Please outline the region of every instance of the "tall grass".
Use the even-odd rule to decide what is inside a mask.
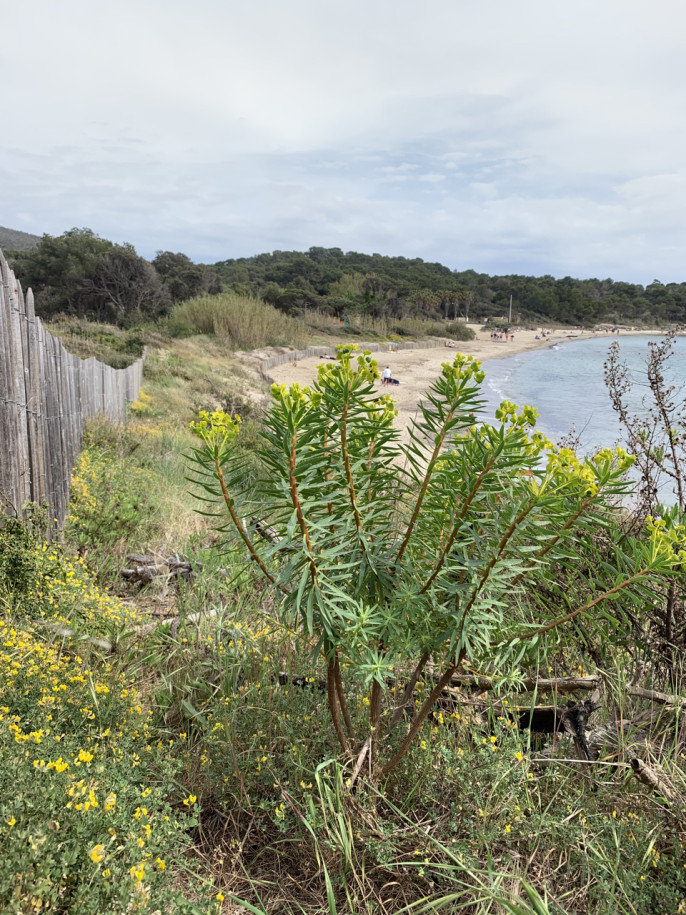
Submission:
[[[213,334],[227,342],[235,349],[253,349],[265,346],[288,345],[297,347],[305,345],[307,338],[306,329],[303,323],[285,315],[260,299],[231,292],[227,292],[216,295],[198,297],[175,306],[169,317],[170,330],[174,335],[181,336],[194,333]]]

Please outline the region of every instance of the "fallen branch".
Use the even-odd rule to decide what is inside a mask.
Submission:
[[[154,556],[145,554],[130,554],[126,557],[129,562],[135,563],[134,568],[123,568],[120,574],[126,581],[150,584],[156,577],[167,576],[175,580],[180,576],[187,580],[191,578],[195,571],[203,568],[200,562],[193,563],[176,555],[167,559],[159,559]]]
[[[49,622],[45,620],[36,620],[35,623],[48,629],[63,638],[71,638],[76,637],[86,642],[104,650],[111,654],[114,650],[114,645],[108,640],[83,635],[72,629]]]
[[[636,686],[627,686],[627,693],[636,697],[648,699],[654,702],[682,709],[686,709],[686,698]]]
[[[182,622],[189,623],[195,623],[202,619],[212,618],[225,608],[221,607],[214,607],[209,610],[191,614],[185,617],[178,616],[161,621],[153,622],[147,624],[135,631],[136,638],[142,638],[149,634],[160,627],[171,623],[171,631],[172,637],[176,637],[179,627]]]
[[[607,766],[615,769],[619,767],[624,768],[631,768],[630,764],[622,762],[608,762],[597,760],[590,760],[578,758],[535,757],[532,757],[529,762],[538,764],[542,763],[551,764],[568,764],[566,763],[580,764],[586,766]]]
[[[171,623],[171,631],[173,638],[177,634],[179,626],[182,622],[194,623],[203,618],[211,618],[217,615],[223,607],[216,607],[206,611],[193,614],[186,617],[179,616],[149,623],[135,630],[133,634],[136,639],[141,639],[157,629]],[[117,646],[109,640],[88,636],[68,627],[58,625],[45,620],[36,620],[36,624],[48,629],[63,638],[76,638],[101,649],[111,654],[116,651]],[[234,632],[234,637],[238,636],[238,632]]]
[[[663,796],[668,802],[673,803],[680,799],[678,793],[667,776],[656,767],[651,767],[640,758],[635,757],[630,760],[630,767],[640,782],[655,790]]]
[[[540,678],[525,678],[521,684],[508,684],[508,692],[548,692],[567,693],[579,690],[591,691],[601,686],[601,678],[597,676],[586,676],[582,677]],[[450,686],[460,686],[475,687],[482,690],[492,690],[501,685],[501,681],[490,677],[466,674],[458,674],[451,677]]]
[[[371,748],[372,736],[369,735],[362,747],[357,759],[353,773],[347,783],[348,789],[351,789],[359,775],[365,760]]]
[[[257,534],[271,543],[279,543],[281,539],[276,530],[268,525],[266,522],[255,517],[251,518],[251,522]]]

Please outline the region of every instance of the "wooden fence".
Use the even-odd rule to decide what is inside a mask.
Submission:
[[[269,383],[274,383],[274,379],[268,374],[268,369],[285,363],[317,357],[322,358],[333,358],[336,354],[336,345],[313,347],[304,350],[284,352],[262,360],[260,364],[260,376]],[[353,342],[361,351],[366,350],[370,352],[388,353],[400,351],[419,349],[430,349],[438,347],[445,347],[446,342],[443,338],[434,340],[388,343],[373,342],[375,343]]]
[[[126,403],[135,399],[140,389],[145,355],[126,369],[116,370],[92,358],[84,360],[66,351],[61,341],[49,333],[35,314],[32,291],[25,295],[0,250],[0,514],[14,514],[21,517],[24,502],[47,503],[60,526],[67,513],[70,475],[81,447],[84,422],[100,412],[116,424],[124,421]]]

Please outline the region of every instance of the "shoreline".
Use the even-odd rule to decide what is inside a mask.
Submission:
[[[650,331],[623,331],[619,334],[579,331],[570,335],[567,328],[555,328],[544,338],[540,340],[540,332],[524,330],[516,331],[513,340],[492,340],[488,332],[481,331],[480,326],[471,325],[477,335],[472,341],[455,341],[455,347],[441,347],[374,354],[378,361],[380,373],[388,366],[393,377],[399,379],[400,385],[385,386],[378,382],[379,393],[387,393],[393,398],[398,415],[396,421],[403,440],[407,440],[406,430],[417,412],[418,405],[430,384],[438,374],[442,363],[452,360],[457,352],[473,356],[481,361],[486,362],[536,350],[547,349],[561,342],[594,339],[600,337],[607,338],[608,344],[625,336],[648,335]],[[323,362],[322,357],[312,357],[294,363],[287,362],[270,368],[269,372],[276,382],[290,385],[297,382],[302,385],[310,384],[315,379],[317,366]]]

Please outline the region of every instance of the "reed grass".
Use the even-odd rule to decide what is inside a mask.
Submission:
[[[225,292],[217,295],[197,297],[175,306],[169,318],[170,331],[176,336],[195,334],[213,334],[236,349],[248,350],[268,346],[288,345],[296,347],[306,345],[307,333],[304,323],[288,316],[256,297],[242,295],[232,292]]]

